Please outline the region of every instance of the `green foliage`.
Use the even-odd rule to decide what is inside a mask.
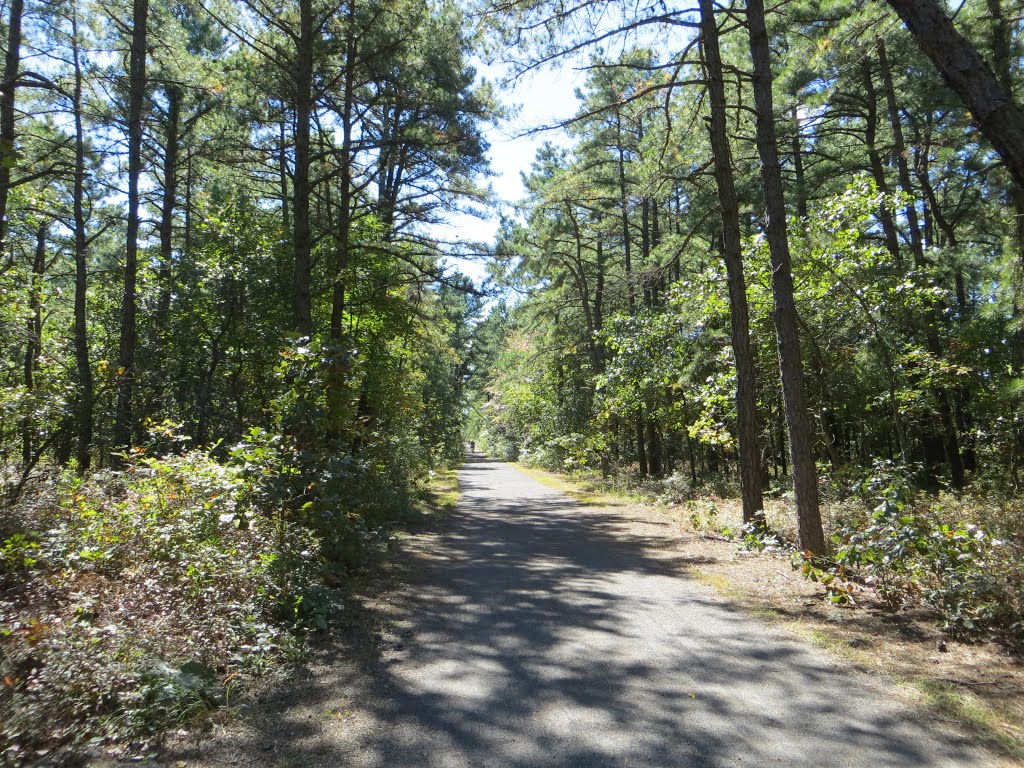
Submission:
[[[324,558],[320,541],[307,526],[280,527],[278,518],[265,507],[253,514],[252,500],[265,492],[245,461],[224,465],[202,451],[157,457],[139,451],[121,473],[98,473],[84,480],[66,472],[58,478],[51,493],[17,510],[34,529],[45,531],[34,543],[19,533],[4,541],[4,590],[0,672],[7,682],[0,703],[3,741],[18,748],[5,756],[17,764],[38,748],[69,752],[84,745],[153,735],[168,724],[179,723],[225,700],[235,686],[298,650],[298,639],[288,628],[321,627],[337,606],[323,600]],[[248,456],[269,474],[275,462],[255,448]]]
[[[784,545],[777,534],[768,529],[764,520],[753,520],[742,525],[738,531],[740,544],[743,549],[754,552],[779,551],[783,549]]]
[[[303,631],[325,628],[338,608],[335,587],[410,509],[424,477],[461,459],[472,324],[481,310],[481,294],[469,279],[448,269],[443,260],[463,247],[437,241],[430,228],[442,212],[485,201],[486,145],[481,126],[500,109],[469,63],[470,31],[458,6],[409,0],[341,5],[315,0],[313,33],[298,35],[298,7],[277,8],[272,18],[230,2],[210,11],[190,4],[149,3],[147,45],[140,216],[149,223],[137,237],[138,275],[126,280],[125,165],[111,153],[122,141],[129,94],[128,58],[100,52],[129,50],[124,3],[104,6],[58,2],[33,10],[22,41],[53,87],[18,87],[16,133],[0,281],[0,468],[6,507],[0,521],[0,608],[7,628],[0,664],[10,680],[0,691],[0,739],[13,761],[30,761],[33,749],[48,750],[58,764],[88,740],[144,739],[218,703],[255,673],[291,657]],[[302,279],[308,282],[309,322],[296,319]],[[302,84],[292,63],[310,54],[312,81]],[[308,166],[300,168],[302,135],[309,138]]]
[[[127,50],[125,5],[33,5],[23,44],[55,87],[16,87],[16,137],[4,163],[12,171],[0,281],[0,474],[13,508],[0,529],[0,579],[10,587],[12,681],[1,694],[27,706],[12,721],[22,743],[33,743],[32,721],[67,696],[93,725],[38,739],[142,732],[206,708],[252,659],[286,657],[283,626],[323,627],[334,606],[325,582],[352,570],[409,508],[423,476],[459,461],[467,438],[497,456],[564,470],[601,472],[610,482],[686,501],[700,489],[736,490],[736,381],[729,285],[722,263],[721,203],[711,181],[700,46],[595,52],[566,148],[540,149],[517,217],[504,222],[490,271],[510,299],[481,320],[482,295],[443,261],[478,247],[437,241],[431,228],[445,213],[488,204],[484,123],[501,113],[491,88],[471,68],[475,29],[456,4],[400,0],[340,4],[312,0],[313,29],[299,29],[299,6],[277,7],[273,18],[242,6],[150,3],[143,152],[143,220],[137,286],[125,288],[125,170],[116,157],[127,107],[127,58],[102,52]],[[954,634],[1012,626],[1020,606],[1019,527],[970,515],[971,501],[1014,511],[1024,447],[1020,203],[988,146],[901,29],[871,7],[840,3],[822,25],[820,8],[798,1],[772,10],[779,129],[793,222],[791,247],[806,389],[819,465],[832,471],[828,500],[855,513],[840,522],[835,560],[801,563],[839,601],[855,598],[854,579],[870,585],[894,607],[914,602],[936,607]],[[728,118],[742,226],[764,485],[785,501],[789,460],[773,318],[773,272],[769,264],[747,78],[730,83]],[[592,37],[661,23],[614,4],[599,12],[531,3],[482,16],[541,59],[556,60],[562,31],[575,53]],[[992,9],[965,8],[960,23],[984,43],[1001,80],[1020,77],[1012,61],[1020,30],[1007,24],[1009,62],[999,56]],[[726,24],[721,41],[728,72],[749,71],[743,28]],[[971,492],[930,503],[917,491],[961,484],[953,467],[959,455]],[[116,456],[112,423],[127,412],[132,448]],[[867,472],[873,477],[850,503],[839,487]],[[777,545],[758,529],[735,532],[752,548]],[[76,117],[81,118],[84,167],[77,173]],[[197,621],[170,622],[186,605]],[[116,399],[126,381],[134,388],[128,403]],[[303,83],[296,61],[313,62]],[[32,667],[40,648],[52,661]]]
[[[16,533],[5,539],[0,546],[0,574],[7,576],[32,567],[38,562],[40,547],[39,543],[20,533]]]
[[[718,510],[717,505],[709,499],[690,499],[685,502],[686,518],[691,528],[696,531],[702,531],[707,530],[719,533]]]
[[[890,463],[884,463],[857,486],[856,492],[871,508],[866,518],[854,517],[842,523],[832,537],[836,552],[832,558],[813,558],[805,553],[794,561],[807,578],[825,584],[832,602],[847,602],[855,599],[854,583],[862,584],[875,592],[894,611],[917,603],[936,610],[944,630],[954,637],[976,637],[986,632],[1000,632],[1016,643],[1022,640],[1024,552],[1007,538],[996,537],[975,524],[950,522],[941,501],[929,503],[917,497],[910,483],[911,472]]]
[[[384,460],[381,444],[364,441],[362,431],[342,426],[352,424],[351,416],[332,428],[326,374],[332,361],[327,352],[314,343],[287,348],[277,370],[282,392],[271,404],[275,417],[274,431],[251,428],[244,439],[230,449],[230,456],[240,466],[247,483],[243,512],[248,517],[271,511],[279,537],[298,527],[314,532],[322,543],[322,554],[331,561],[351,569],[360,563],[365,544],[381,534],[383,525],[394,520],[407,507],[409,478],[403,462],[408,457],[397,451]],[[364,448],[349,452],[339,451],[339,443],[351,448],[353,443]],[[347,402],[346,406],[353,416],[359,403]]]

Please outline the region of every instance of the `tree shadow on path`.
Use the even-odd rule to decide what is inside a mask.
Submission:
[[[801,646],[735,609],[683,574],[690,563],[679,557],[664,529],[607,510],[584,508],[503,464],[478,458],[460,470],[460,511],[432,545],[403,554],[416,578],[376,609],[375,625],[385,626],[385,638],[343,637],[326,649],[322,669],[299,687],[283,691],[250,720],[251,728],[216,747],[217,754],[242,764],[384,768],[676,766],[967,766],[988,764],[964,744],[933,731],[895,703],[885,687],[849,670],[835,670],[836,660]],[[181,759],[201,759],[203,750],[179,754]],[[360,664],[339,663],[361,652]]]

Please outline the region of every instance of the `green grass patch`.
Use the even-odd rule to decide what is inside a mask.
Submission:
[[[847,660],[863,670],[877,669],[879,665],[870,652],[853,647],[848,640],[836,637],[818,629],[806,626],[797,619],[789,623],[787,628],[810,641],[815,645]]]
[[[955,684],[927,679],[912,679],[899,682],[905,687],[909,687],[914,695],[929,709],[938,714],[954,719],[960,723],[992,749],[1003,755],[1024,762],[1024,740],[1008,730],[1006,720],[998,710]]]
[[[626,493],[612,491],[595,487],[592,481],[582,478],[575,478],[564,475],[543,470],[520,463],[515,463],[514,466],[525,474],[545,485],[559,490],[585,506],[613,507],[638,501],[636,497]]]
[[[445,469],[432,472],[426,483],[417,494],[413,502],[414,511],[425,518],[432,519],[444,519],[455,511],[460,495],[456,471],[452,469]]]
[[[696,571],[694,574],[698,581],[711,587],[724,596],[729,597],[738,597],[741,591],[725,576],[721,574]]]

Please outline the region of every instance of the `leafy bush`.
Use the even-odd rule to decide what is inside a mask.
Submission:
[[[251,503],[264,492],[242,465],[220,463],[199,451],[156,459],[137,452],[123,472],[101,472],[84,481],[68,473],[59,477],[53,495],[27,502],[18,512],[35,536],[20,533],[3,540],[0,652],[0,740],[6,747],[2,760],[14,764],[37,761],[36,749],[46,751],[47,759],[60,764],[63,755],[86,744],[145,737],[223,701],[231,689],[276,660],[295,654],[299,644],[289,626],[324,626],[324,613],[330,609],[319,588],[324,564],[318,539],[306,526],[292,525],[285,515],[254,514]]]
[[[387,526],[408,514],[413,478],[425,473],[432,451],[409,436],[417,427],[415,400],[400,403],[406,416],[391,429],[362,401],[362,387],[389,387],[387,357],[351,391],[331,391],[323,377],[339,351],[299,343],[284,350],[276,372],[280,387],[269,405],[270,429],[252,428],[232,447],[217,445],[211,452],[191,451],[173,423],[157,427],[152,443],[174,453],[158,457],[134,448],[120,471],[101,471],[83,480],[68,472],[39,487],[40,496],[24,498],[0,536],[0,751],[0,762],[28,763],[43,753],[56,765],[83,745],[144,739],[227,700],[232,689],[300,650],[302,630],[324,629],[340,605],[329,579],[359,565],[368,544],[385,539]]]
[[[359,390],[333,394],[324,373],[330,368],[332,351],[314,343],[286,348],[276,372],[282,389],[273,402],[274,424],[270,431],[253,427],[230,452],[250,483],[249,507],[276,510],[281,525],[298,524],[313,530],[322,543],[322,554],[330,561],[350,569],[359,566],[366,545],[381,538],[386,527],[408,514],[413,479],[424,475],[430,467],[431,453],[408,432],[366,428],[374,422],[368,414],[364,419],[353,418],[361,398]],[[415,424],[410,412],[409,429]],[[341,419],[335,411],[348,415]]]
[[[686,517],[692,529],[696,531],[708,530],[715,531],[721,530],[718,523],[718,507],[714,501],[707,499],[692,499],[685,502]]]
[[[825,584],[833,601],[841,602],[853,599],[852,581],[870,587],[893,611],[916,603],[937,610],[944,630],[954,637],[968,637],[987,630],[1003,632],[1016,641],[1024,640],[1024,554],[1009,539],[995,536],[973,523],[955,522],[941,503],[926,503],[912,493],[907,473],[886,462],[855,488],[862,500],[872,506],[870,514],[865,520],[850,515],[838,528],[832,538],[836,550],[832,558],[814,558],[805,553],[796,562],[806,577]]]

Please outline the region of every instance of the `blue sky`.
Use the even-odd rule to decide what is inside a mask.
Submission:
[[[545,131],[537,135],[524,136],[525,131],[541,126],[555,124],[573,115],[578,107],[573,91],[584,83],[585,75],[566,64],[554,69],[546,68],[516,82],[498,93],[505,104],[518,108],[518,114],[507,123],[489,128],[485,133],[490,145],[491,167],[495,174],[490,182],[504,209],[524,196],[521,174],[529,171],[537,149],[546,140],[560,145],[568,141],[564,130]],[[447,239],[491,243],[497,231],[501,210],[494,210],[488,218],[482,219],[467,215],[452,216],[447,226],[439,228],[438,235]],[[452,264],[478,282],[482,281],[486,270],[481,263],[458,259]],[[480,77],[496,82],[502,73],[499,68],[480,64],[478,68]]]

